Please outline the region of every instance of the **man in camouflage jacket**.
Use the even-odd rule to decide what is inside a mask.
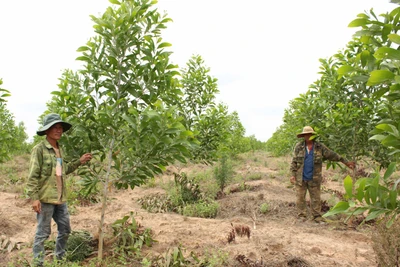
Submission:
[[[321,200],[320,196],[321,192],[322,170],[322,164],[324,160],[336,161],[341,162],[351,169],[355,166],[354,162],[350,162],[327,147],[323,144],[310,139],[315,133],[312,127],[307,126],[303,128],[303,132],[297,135],[298,138],[304,137],[304,141],[297,143],[294,149],[294,153],[290,167],[291,175],[290,182],[296,186],[297,197],[296,204],[298,211],[298,216],[306,218],[307,216],[306,201],[305,202],[307,190],[309,191],[311,202],[311,212],[314,220],[321,221]]]
[[[64,152],[58,142],[61,137],[63,132],[69,130],[72,125],[61,120],[60,116],[56,114],[50,114],[44,117],[43,126],[36,133],[41,136],[46,135],[45,139],[33,148],[31,155],[27,186],[27,191],[32,201],[32,208],[36,213],[38,223],[35,238],[33,245],[34,263],[35,266],[43,266],[44,258],[44,243],[51,233],[51,221],[53,218],[57,225],[58,234],[56,242],[55,255],[58,260],[64,257],[66,242],[71,231],[69,215],[66,204],[67,198],[65,180],[66,175],[77,169],[80,165],[85,163],[91,159],[92,155],[89,153],[84,154],[81,158],[75,160],[70,163],[63,161]]]

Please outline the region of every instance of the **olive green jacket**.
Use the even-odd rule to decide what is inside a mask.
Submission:
[[[320,184],[322,180],[322,164],[324,160],[339,161],[345,163],[348,161],[343,157],[331,150],[323,144],[316,141],[314,141],[314,169],[312,182]],[[302,180],[304,163],[306,146],[304,141],[297,143],[294,149],[294,153],[290,167],[290,171],[292,175],[296,178],[296,183],[301,185]]]
[[[56,170],[56,155],[54,150],[50,143],[45,138],[45,140],[36,145],[32,150],[30,162],[27,186],[27,192],[31,200],[39,200],[44,203],[59,204],[57,187]],[[66,202],[67,199],[66,188],[64,180],[66,175],[77,169],[81,164],[79,159],[69,163],[63,160],[62,167],[62,195],[61,202]],[[63,158],[64,152],[61,146],[59,146],[61,156]]]

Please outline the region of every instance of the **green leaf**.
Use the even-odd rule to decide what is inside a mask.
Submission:
[[[58,96],[62,97],[60,96],[63,94],[59,91],[52,91],[51,94]]]
[[[115,57],[109,56],[107,57],[111,64],[115,66],[119,65],[118,64],[118,62]]]
[[[368,19],[369,17],[369,16],[363,13],[360,13],[356,16],[359,18],[363,18]]]
[[[132,118],[125,114],[124,115],[123,113],[122,118],[127,121],[130,125],[132,125],[136,127],[136,123],[137,124],[134,118]]]
[[[347,211],[349,207],[350,207],[348,202],[342,201],[340,201],[332,208],[328,212],[323,215],[323,217],[326,217],[340,213],[343,213]]]
[[[384,87],[382,88],[381,88],[377,91],[373,93],[373,96],[377,98],[381,98],[383,95],[389,91],[389,88],[385,87]],[[397,75],[395,78],[396,80]]]
[[[194,135],[192,131],[183,131],[179,134],[183,137],[193,137]]]
[[[380,59],[389,59],[400,60],[400,51],[397,50],[389,47],[381,47],[377,49],[374,54],[375,58]]]
[[[349,23],[348,27],[354,27],[365,26],[369,21],[368,19],[364,18],[358,18],[354,20]]]
[[[344,65],[340,67],[337,71],[339,75],[344,75],[350,72],[352,72],[356,69],[355,68],[349,65]]]
[[[367,192],[369,192],[369,199],[372,204],[372,205],[376,205],[375,204],[377,200],[378,195],[377,192],[377,187],[373,186],[369,186],[371,187],[368,187]]]
[[[8,93],[4,93],[6,94],[2,94],[1,97],[9,97],[12,95]]]
[[[396,209],[397,207],[397,195],[398,197],[397,189],[396,189],[389,191],[389,196],[391,207],[392,209]]]
[[[360,55],[362,66],[365,67],[370,57],[370,52],[367,50],[363,50],[365,51],[362,51]]]
[[[360,38],[360,41],[365,44],[369,44],[371,39],[371,37],[366,35],[362,35]]]
[[[165,42],[161,43],[158,47],[158,48],[171,47],[172,45],[172,44]]]
[[[75,51],[80,52],[86,51],[91,49],[90,48],[86,46],[82,46],[80,47]]]
[[[384,82],[389,80],[393,80],[393,79],[395,75],[391,71],[385,70],[375,70],[373,71],[372,71],[368,80],[367,85],[370,86],[376,85]]]
[[[387,137],[384,135],[377,134],[379,135],[375,135],[368,139],[371,140],[376,140],[381,141]]]
[[[117,5],[121,5],[121,3],[117,0],[109,0],[110,3]]]
[[[88,62],[90,62],[90,58],[86,56],[81,56],[77,58],[76,59],[76,60]]]
[[[153,166],[149,166],[149,167],[153,173],[157,174],[161,174],[163,173],[162,168],[161,170],[158,166],[154,165]]]
[[[370,196],[369,190],[365,190],[364,193],[364,198],[365,202],[369,205],[371,205]]]
[[[400,149],[393,149],[388,155],[390,156],[400,153]]]
[[[352,215],[354,216],[358,216],[356,215],[362,214],[366,211],[370,209],[367,207],[359,207],[355,209],[353,213],[352,211]]]
[[[368,80],[368,76],[364,75],[353,75],[355,76],[351,76],[350,79],[353,81],[360,83],[366,83]]]
[[[375,210],[369,213],[365,220],[367,221],[375,219],[381,215],[382,214],[386,213],[387,211],[383,209],[378,209],[380,210]]]
[[[388,36],[389,40],[393,42],[393,43],[400,44],[400,35],[396,34],[392,33],[394,34],[389,34]]]
[[[353,182],[352,178],[348,175],[347,176],[344,180],[344,185],[346,193],[346,195],[348,198],[352,198],[353,194],[352,195],[353,186]]]
[[[392,217],[387,221],[386,226],[388,228],[390,228],[396,219],[397,217],[397,213],[393,213]]]
[[[400,140],[397,138],[391,135],[387,136],[386,137],[386,138],[381,141],[381,144],[387,147],[389,147],[400,148]]]
[[[380,124],[376,126],[376,128],[384,131],[391,134],[396,137],[399,137],[399,133],[397,129],[394,125],[388,124]]]
[[[364,197],[364,193],[365,183],[361,185],[357,188],[357,190],[356,199],[360,202],[362,202]]]
[[[385,44],[387,42],[388,36],[390,33],[392,29],[392,25],[388,24],[385,24],[382,30],[382,40]]]
[[[390,163],[386,171],[385,172],[384,177],[383,177],[385,181],[393,174],[396,168],[396,164],[397,163],[393,162],[391,163]]]
[[[183,163],[186,163],[186,159],[180,155],[179,154],[175,154],[174,157],[175,159]]]

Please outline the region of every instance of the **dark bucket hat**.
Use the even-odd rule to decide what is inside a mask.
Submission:
[[[61,123],[63,128],[64,133],[65,132],[69,130],[72,126],[70,123],[64,122],[58,114],[56,114],[52,113],[45,116],[43,120],[43,126],[37,131],[37,135],[42,136],[46,134],[46,130],[47,130],[53,126],[54,124]]]

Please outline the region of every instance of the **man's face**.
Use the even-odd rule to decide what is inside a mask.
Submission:
[[[310,140],[310,136],[311,138],[312,134],[306,134],[305,133],[304,138],[306,141]]]
[[[57,123],[47,130],[46,133],[47,137],[55,140],[59,140],[61,137],[63,132],[63,128],[61,123]]]

